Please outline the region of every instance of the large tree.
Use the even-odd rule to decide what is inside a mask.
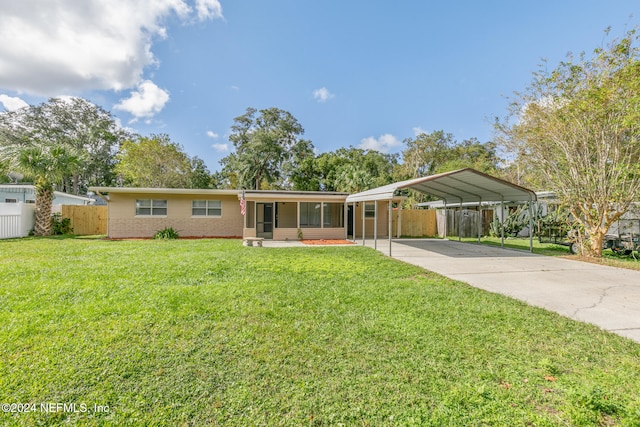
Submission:
[[[127,132],[120,127],[110,113],[82,98],[53,98],[37,106],[30,106],[13,111],[0,113],[0,150],[5,150],[14,154],[28,148],[39,148],[46,152],[53,147],[64,147],[67,152],[71,153],[80,160],[79,167],[58,178],[54,184],[61,189],[76,194],[84,194],[89,185],[111,185],[115,178],[113,171],[115,156],[121,143],[127,136]]]
[[[555,192],[561,203],[569,208],[574,218],[584,226],[590,244],[586,247],[592,255],[601,256],[603,238],[612,223],[627,211],[631,202],[640,200],[640,52],[637,47],[638,35],[632,30],[624,38],[612,41],[607,47],[596,49],[591,56],[582,55],[577,58],[570,58],[550,71],[545,68],[535,73],[531,84],[525,92],[517,94],[512,104],[510,117],[498,125],[505,143],[518,156],[516,160],[522,169],[536,171],[538,183]]]
[[[211,182],[209,173],[203,161],[196,157],[192,159],[188,156],[181,145],[172,141],[168,135],[161,134],[148,137],[139,136],[123,143],[117,157],[117,163],[115,170],[123,184],[138,187],[163,188],[208,188]]]
[[[422,132],[414,138],[408,138],[403,141],[406,147],[402,154],[402,165],[399,169],[403,178],[414,178],[432,175],[436,172],[441,163],[448,159],[451,147],[455,145],[455,140],[452,134],[439,130],[429,134]]]
[[[365,150],[358,148],[350,147],[348,148],[340,148],[335,151],[323,153],[315,157],[307,157],[296,170],[292,177],[294,188],[298,190],[359,192],[375,187],[384,185],[393,181],[393,172],[398,163],[396,154],[386,154],[373,150]]]
[[[313,156],[313,146],[310,141],[301,139],[304,130],[295,117],[288,112],[277,108],[258,110],[249,107],[244,115],[235,118],[229,139],[234,145],[235,151],[220,161],[226,175],[234,178],[238,186],[248,189],[275,188],[292,188],[291,174],[306,157]]]

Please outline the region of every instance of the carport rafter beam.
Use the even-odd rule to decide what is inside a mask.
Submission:
[[[462,193],[472,196],[476,199],[479,197],[478,195],[450,185],[444,183],[438,182],[440,183],[431,183],[431,185],[418,186],[414,187],[419,191],[424,193],[433,195],[437,197],[444,198],[444,197],[439,196],[439,193],[456,198],[461,200],[461,204],[464,201],[459,194],[455,194],[455,192]],[[444,186],[444,189],[440,188]],[[451,192],[453,189],[454,193]]]
[[[444,194],[452,198],[456,198],[459,199],[461,204],[463,203],[463,199],[459,196],[455,194],[440,190],[440,193]],[[444,197],[438,196],[438,195],[431,192],[421,191],[422,192],[426,194],[435,195],[433,196],[439,197],[446,200],[446,198]]]
[[[471,183],[465,182],[459,179],[454,177],[450,177],[449,179],[459,182],[464,185],[470,186],[489,193],[493,194],[498,197],[499,197],[503,196],[501,194],[490,189]]]

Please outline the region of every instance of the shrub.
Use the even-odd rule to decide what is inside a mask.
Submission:
[[[67,235],[73,233],[73,228],[71,225],[71,220],[68,218],[62,218],[62,213],[54,213],[52,216],[52,235]]]
[[[153,237],[153,239],[161,239],[166,240],[177,239],[179,236],[178,232],[171,227],[169,227],[162,230],[158,231],[157,231]]]

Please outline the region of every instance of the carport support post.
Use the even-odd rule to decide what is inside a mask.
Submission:
[[[530,219],[529,224],[530,244],[530,251],[532,254],[533,250],[533,205],[531,199],[529,202],[529,211]]]
[[[353,202],[352,221],[353,219],[352,228],[352,238],[354,243],[356,243],[356,202]]]
[[[479,216],[478,221],[478,242],[480,245],[481,241],[482,225],[483,220],[482,211],[482,199],[480,199],[478,207]]]
[[[389,200],[388,205],[388,222],[389,242],[389,256],[391,256],[392,248],[392,200]],[[398,217],[399,215],[399,210],[398,212]]]
[[[377,218],[378,206],[378,202],[376,199],[374,202],[374,249],[377,249]]]
[[[446,241],[447,237],[447,227],[448,223],[447,208],[447,204],[445,199],[444,206],[444,235],[443,237]]]
[[[461,241],[461,237],[462,221],[462,202],[461,202],[459,207],[458,222],[458,236],[459,242]]]
[[[501,198],[500,210],[500,214],[501,234],[501,247],[504,248],[504,214],[505,216],[504,207],[504,200],[505,199]]]
[[[362,211],[362,245],[365,246],[365,215],[366,205],[366,201],[363,200],[362,202],[363,206]]]
[[[397,231],[396,235],[398,239],[399,238],[401,237],[402,223],[402,201],[398,202],[398,206],[397,225]]]

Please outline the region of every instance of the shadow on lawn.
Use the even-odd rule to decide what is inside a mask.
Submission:
[[[472,258],[485,257],[489,258],[496,257],[502,258],[509,257],[519,257],[540,256],[538,255],[529,253],[528,249],[502,248],[498,246],[466,242],[462,241],[435,239],[421,239],[419,240],[394,240],[394,243],[411,247],[455,258]]]

